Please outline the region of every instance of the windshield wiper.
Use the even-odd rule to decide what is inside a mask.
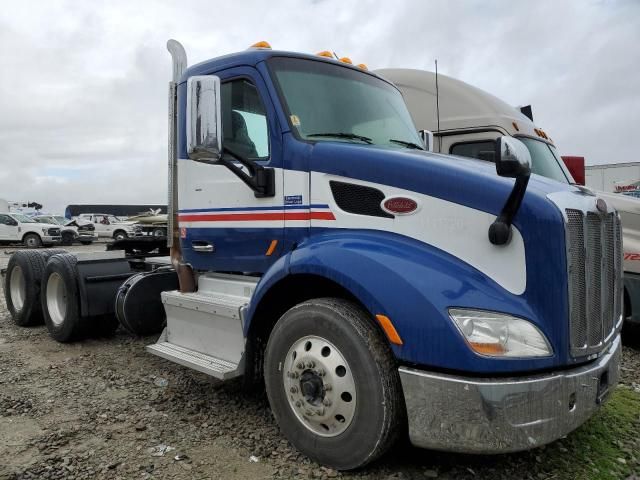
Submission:
[[[343,138],[348,139],[359,140],[368,144],[373,144],[372,139],[368,137],[359,135],[352,133],[338,132],[333,133],[314,133],[306,135],[308,137],[328,137]]]
[[[415,149],[424,150],[424,147],[421,146],[415,143],[401,140],[394,139],[390,139],[389,142],[397,144],[402,145],[410,149]]]

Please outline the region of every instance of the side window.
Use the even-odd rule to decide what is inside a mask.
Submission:
[[[6,215],[1,215],[0,213],[0,225],[8,225],[12,223],[12,222],[8,221],[10,220],[10,217]]]
[[[476,142],[472,142],[458,143],[451,146],[450,150],[450,154],[474,158],[491,162],[495,162],[495,141],[480,141]]]
[[[269,139],[266,112],[256,87],[246,79],[238,79],[221,84],[221,105],[223,140],[223,146],[243,157],[255,159],[263,159],[269,157]]]

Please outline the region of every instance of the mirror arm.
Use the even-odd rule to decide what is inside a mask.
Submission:
[[[528,185],[530,174],[527,174],[516,177],[514,186],[500,214],[491,225],[488,233],[490,242],[495,245],[505,245],[510,241],[512,232],[511,227],[512,222],[520,207]]]
[[[275,196],[275,171],[271,168],[266,168],[256,162],[243,157],[223,146],[223,153],[227,153],[249,170],[249,175],[240,168],[230,161],[221,156],[218,162],[228,168],[235,174],[248,186],[254,191],[256,197],[260,198],[265,197],[271,197]]]

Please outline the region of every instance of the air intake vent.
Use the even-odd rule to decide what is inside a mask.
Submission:
[[[356,214],[370,216],[389,218],[394,218],[394,215],[388,213],[382,210],[381,203],[385,197],[383,192],[375,188],[349,183],[335,181],[331,181],[330,185],[334,199],[339,208],[346,212]]]

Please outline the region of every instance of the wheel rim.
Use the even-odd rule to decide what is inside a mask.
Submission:
[[[32,236],[28,236],[26,240],[26,242],[28,247],[33,247],[37,246],[37,242],[36,238]]]
[[[283,383],[287,399],[291,408],[298,419],[305,427],[320,436],[329,437],[340,435],[348,428],[354,417],[356,406],[356,389],[352,371],[342,353],[329,340],[316,336],[306,336],[295,342],[288,351],[283,370]]]
[[[56,327],[62,324],[66,315],[67,305],[67,291],[66,286],[62,278],[59,274],[54,272],[49,277],[47,281],[46,301],[47,305],[47,309],[52,322]]]
[[[15,266],[11,272],[10,281],[10,293],[12,304],[16,311],[22,310],[25,301],[26,293],[26,282],[21,266]]]

